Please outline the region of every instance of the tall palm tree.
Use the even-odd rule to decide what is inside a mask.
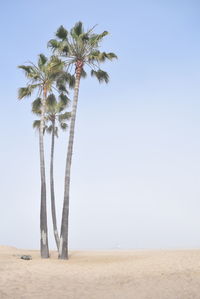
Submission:
[[[74,70],[75,76],[75,83],[70,128],[67,157],[66,162],[64,196],[62,217],[60,241],[59,256],[60,259],[68,259],[68,226],[69,204],[70,178],[74,137],[75,123],[78,100],[80,82],[81,76],[86,76],[85,67],[89,67],[91,70],[91,75],[96,77],[101,82],[108,83],[109,77],[107,73],[100,68],[100,64],[106,60],[111,60],[118,57],[113,53],[99,52],[99,46],[102,40],[108,33],[107,30],[100,34],[94,34],[94,27],[85,32],[84,30],[82,22],[78,22],[69,32],[62,26],[57,29],[56,36],[57,38],[49,41],[48,46],[61,57],[64,58],[67,70]]]
[[[63,69],[63,62],[59,59],[57,57],[53,56],[48,59],[44,54],[40,54],[36,65],[31,62],[26,65],[20,65],[19,68],[23,70],[28,80],[27,86],[19,89],[18,94],[18,98],[22,99],[26,97],[30,97],[34,91],[37,91],[38,95],[41,99],[42,104],[41,107],[41,114],[39,136],[40,167],[41,181],[41,196],[40,219],[40,242],[41,258],[49,258],[48,236],[47,221],[46,198],[46,186],[45,169],[44,146],[43,134],[45,122],[45,116],[46,102],[48,95],[52,90],[56,79],[60,74]]]
[[[55,137],[58,137],[58,126],[61,130],[65,131],[68,126],[67,122],[69,121],[71,115],[70,112],[63,112],[67,107],[69,103],[69,99],[66,95],[62,94],[59,97],[59,101],[57,101],[54,94],[50,94],[47,98],[46,103],[46,110],[45,123],[44,132],[51,134],[51,147],[50,170],[50,179],[51,201],[51,207],[52,217],[54,236],[58,251],[59,249],[60,240],[57,227],[56,209],[55,202],[54,179],[54,157]],[[37,115],[41,117],[41,109],[42,103],[41,98],[37,98],[32,104],[32,112]],[[40,120],[35,120],[33,123],[33,127],[39,130],[40,126]]]

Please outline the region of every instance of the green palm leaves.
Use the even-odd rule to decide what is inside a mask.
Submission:
[[[55,95],[51,94],[47,97],[46,102],[46,110],[44,132],[51,134],[53,130],[53,126],[52,123],[58,124],[54,126],[54,134],[57,138],[58,136],[58,132],[59,128],[64,131],[67,129],[69,120],[70,120],[71,114],[70,112],[64,112],[64,111],[69,105],[69,99],[66,95],[62,94],[59,96],[59,100],[57,102]],[[32,111],[35,115],[40,116],[41,116],[41,110],[42,102],[41,98],[38,98],[32,102]],[[33,128],[39,129],[40,127],[40,120],[35,120],[33,123]]]
[[[101,82],[108,83],[109,79],[109,75],[104,71],[100,69],[100,64],[108,60],[112,60],[118,57],[113,53],[100,52],[98,48],[101,42],[106,35],[108,35],[107,30],[100,34],[93,34],[94,27],[85,32],[82,22],[78,22],[69,32],[62,26],[59,27],[56,33],[56,39],[49,40],[48,47],[52,49],[54,53],[61,57],[66,58],[65,63],[69,69],[74,67],[75,72],[77,69],[77,63],[81,61],[83,65],[82,66],[82,72],[86,75],[85,67],[89,68],[92,76],[94,76]]]
[[[38,90],[38,94],[40,97],[45,87],[47,92],[51,92],[54,87],[52,86],[55,84],[55,80],[59,78],[61,75],[61,70],[62,72],[64,66],[64,62],[59,59],[59,58],[55,56],[51,56],[49,60],[48,59],[44,54],[40,54],[38,58],[37,65],[31,62],[27,65],[22,65],[18,66],[19,68],[23,70],[25,75],[28,80],[28,82],[27,86],[19,89],[18,94],[18,98],[21,99],[28,97],[32,95],[34,91]]]

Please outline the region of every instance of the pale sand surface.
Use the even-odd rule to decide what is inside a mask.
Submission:
[[[89,252],[79,251],[71,252],[70,256],[70,260],[66,261],[57,260],[55,251],[51,253],[51,259],[47,260],[41,260],[38,251],[19,250],[11,247],[0,246],[0,298],[19,299],[27,299],[31,298],[38,299],[58,299],[132,299],[200,299],[200,250],[155,251],[109,251]],[[18,255],[27,254],[32,255],[33,260],[27,261],[20,259]]]

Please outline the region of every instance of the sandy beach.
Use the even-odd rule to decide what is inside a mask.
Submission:
[[[46,299],[56,298],[79,299],[200,299],[200,250],[153,251],[74,251],[70,253],[70,259],[66,261],[57,260],[57,256],[56,252],[51,252],[51,259],[45,260],[41,260],[38,251],[24,250],[20,250],[13,247],[0,246],[0,298],[19,299],[37,298]],[[29,261],[20,259],[21,254],[27,254],[31,255],[33,259]]]

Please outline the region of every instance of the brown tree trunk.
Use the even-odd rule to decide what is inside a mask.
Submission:
[[[69,203],[70,181],[71,165],[72,161],[73,147],[74,138],[75,124],[77,108],[78,100],[79,89],[81,74],[83,66],[83,62],[82,61],[78,61],[76,65],[76,75],[74,91],[73,104],[71,116],[69,138],[67,155],[66,164],[65,174],[64,189],[64,195],[63,210],[62,214],[61,231],[60,239],[59,254],[59,259],[68,259],[68,233]]]
[[[55,204],[55,200],[54,183],[54,150],[55,132],[55,119],[53,119],[52,124],[52,135],[51,152],[50,170],[50,180],[51,198],[51,204],[52,218],[54,234],[55,239],[57,248],[59,251],[59,246],[60,240],[57,228],[56,210]]]
[[[45,106],[46,102],[47,92],[46,88],[44,88],[42,103],[41,114],[41,118],[39,135],[39,139],[40,159],[40,163],[41,183],[41,198],[40,219],[40,232],[41,236],[40,240],[41,250],[41,257],[44,258],[49,258],[48,238],[47,221],[46,197],[46,186],[45,169],[44,148],[44,141],[43,134],[44,130],[45,112]]]

